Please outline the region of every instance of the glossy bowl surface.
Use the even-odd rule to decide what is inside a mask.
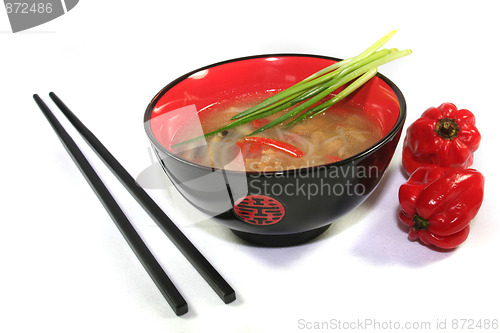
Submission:
[[[184,197],[197,208],[213,216],[239,236],[255,243],[273,246],[286,246],[306,241],[324,232],[334,220],[360,205],[375,189],[389,164],[400,138],[406,115],[406,105],[402,93],[390,80],[380,74],[373,78],[349,97],[349,102],[359,106],[377,120],[384,134],[383,138],[370,148],[351,157],[335,163],[298,169],[272,172],[248,172],[219,169],[201,165],[182,159],[171,152],[176,132],[197,119],[199,114],[216,104],[242,97],[278,89],[284,89],[340,59],[315,55],[293,54],[271,54],[234,59],[207,66],[183,75],[163,88],[148,105],[144,118],[145,131],[166,174]]]

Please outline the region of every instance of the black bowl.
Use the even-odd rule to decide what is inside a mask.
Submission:
[[[242,172],[208,167],[184,160],[171,152],[172,137],[186,119],[218,101],[251,92],[286,87],[340,59],[321,56],[297,54],[271,54],[234,59],[207,66],[186,74],[166,86],[153,99],[147,108],[144,120],[146,133],[165,172],[182,195],[197,208],[213,216],[240,237],[255,243],[270,246],[285,246],[297,244],[313,238],[325,231],[333,221],[359,206],[375,189],[389,164],[399,141],[406,116],[406,105],[402,93],[389,79],[379,74],[350,96],[350,100],[377,117],[385,134],[381,140],[365,151],[346,159],[334,163],[291,170],[268,172]]]

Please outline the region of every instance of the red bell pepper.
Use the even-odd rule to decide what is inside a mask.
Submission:
[[[239,148],[244,158],[260,158],[265,147],[261,144],[253,142],[236,142],[236,144]]]
[[[265,118],[259,118],[254,120],[250,123],[253,128],[257,129],[262,127],[266,125],[271,121]]]
[[[288,143],[281,141],[269,138],[263,137],[245,137],[244,142],[252,142],[262,144],[277,149],[286,153],[292,156],[299,158],[303,156],[304,152],[297,147]]]
[[[327,155],[326,158],[329,163],[332,163],[337,162],[341,160],[342,160],[342,158],[338,156],[334,155]]]
[[[482,203],[484,190],[484,178],[480,172],[472,169],[446,168],[438,166],[419,167],[400,188],[399,193],[400,208],[399,217],[404,224],[410,227],[408,236],[410,240],[420,239],[424,244],[446,249],[451,249],[457,247],[465,241],[469,233],[469,224],[477,213]]]
[[[475,125],[475,117],[469,110],[463,109],[458,110],[454,104],[450,103],[444,103],[437,108],[433,107],[426,110],[419,119],[409,126],[403,146],[403,167],[409,175],[419,167],[433,164],[448,167],[468,168],[472,165],[473,159],[473,154],[478,148],[481,138],[480,134]]]

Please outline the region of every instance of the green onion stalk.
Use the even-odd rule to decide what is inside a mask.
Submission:
[[[313,117],[322,113],[327,109],[352,93],[362,86],[377,74],[379,66],[411,54],[411,50],[384,49],[379,50],[397,31],[391,31],[357,56],[340,61],[326,67],[284,90],[266,99],[254,106],[234,116],[229,124],[200,136],[175,144],[174,146],[186,144],[250,122],[254,120],[266,117],[286,109],[292,108],[279,117],[249,134],[251,136],[288,121],[287,126],[292,126],[305,119]],[[313,106],[344,85],[348,85],[329,100],[317,106]]]

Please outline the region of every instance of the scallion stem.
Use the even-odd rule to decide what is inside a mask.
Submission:
[[[287,89],[269,98],[247,110],[233,117],[232,120],[244,117],[244,116],[268,106],[288,96],[298,90],[301,91],[305,90],[316,84],[319,84],[326,81],[332,77],[325,77],[320,80],[314,80],[339,68],[360,60],[370,55],[376,51],[390,39],[398,30],[394,30],[385,35],[372,45],[357,56],[337,62],[315,73],[303,80],[293,85]],[[310,84],[304,87],[304,84],[311,81],[315,84]]]
[[[250,135],[254,135],[270,128],[288,120],[310,107],[324,98],[340,87],[355,79],[366,72],[372,69],[371,64],[387,56],[391,52],[388,50],[382,50],[360,61],[354,66],[350,67],[351,71],[343,76],[338,77],[336,76],[325,84],[326,88],[305,102],[283,115],[251,133]]]
[[[298,117],[288,124],[286,126],[291,126],[306,118],[310,118],[316,115],[323,113],[327,109],[350,94],[356,90],[377,74],[377,67],[369,70],[362,75],[358,78],[352,83],[338,94],[328,101],[309,110]]]
[[[321,113],[356,90],[369,80],[376,75],[378,67],[386,63],[410,54],[411,50],[398,51],[397,49],[388,49],[378,50],[397,32],[394,30],[385,35],[357,56],[337,62],[320,70],[288,88],[268,98],[254,106],[239,113],[231,118],[232,122],[218,129],[192,139],[178,143],[172,146],[187,144],[258,119],[266,117],[294,106],[294,108],[249,135],[254,135],[293,118],[286,126],[291,126],[306,118],[310,118]],[[350,84],[330,100],[319,105],[314,106],[327,96],[346,84]]]

